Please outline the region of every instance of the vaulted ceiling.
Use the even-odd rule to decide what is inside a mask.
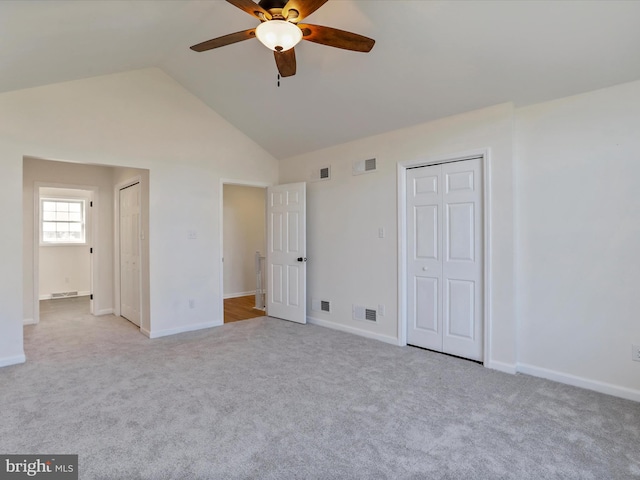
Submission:
[[[505,1],[331,0],[304,21],[355,32],[377,40],[370,54],[356,53],[302,41],[296,48],[297,75],[283,79],[278,88],[273,54],[255,39],[197,54],[189,46],[215,37],[257,26],[257,20],[224,1],[186,0],[77,0],[5,1],[0,1],[0,92],[153,66],[159,67],[278,159],[446,116],[509,101],[524,105],[640,79],[640,1],[522,0]]]

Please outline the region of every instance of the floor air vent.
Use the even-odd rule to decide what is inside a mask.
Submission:
[[[51,296],[52,299],[60,298],[73,297],[79,296],[78,295],[78,291],[70,291],[68,292],[52,293]]]

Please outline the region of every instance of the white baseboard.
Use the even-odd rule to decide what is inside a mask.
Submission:
[[[328,328],[376,340],[397,346],[399,345],[398,338],[371,332],[357,328],[340,324],[322,319],[311,317],[307,317],[307,321],[311,324]]]
[[[518,364],[518,372],[582,388],[634,401],[640,402],[640,390],[632,389],[568,374],[531,365],[525,364]]]
[[[518,373],[517,364],[510,364],[502,362],[490,360],[484,363],[484,367],[505,373],[512,374]]]
[[[223,299],[237,298],[240,297],[252,295],[255,295],[256,291],[252,290],[253,291],[225,294],[223,295]]]
[[[95,311],[93,315],[95,316],[99,316],[110,315],[114,314],[114,309],[112,308],[106,308],[108,309],[103,309]]]
[[[62,298],[75,298],[85,296],[89,296],[91,292],[87,291],[80,291],[79,290],[78,295],[66,297],[58,297],[55,299]],[[39,296],[39,300],[47,300],[52,299],[52,294],[43,294]]]
[[[24,354],[23,354],[11,357],[0,358],[0,367],[3,367],[18,364],[24,363],[26,360],[26,358]]]
[[[27,319],[23,319],[23,325],[34,325],[38,323],[38,322],[33,319],[33,318],[29,318]]]
[[[215,321],[213,322],[209,322],[184,326],[170,329],[160,330],[155,330],[151,331],[141,328],[140,331],[151,339],[187,332],[210,328],[223,325],[223,321]]]

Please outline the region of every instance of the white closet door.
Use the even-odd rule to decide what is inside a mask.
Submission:
[[[120,190],[120,309],[121,315],[140,327],[140,184],[135,184]]]
[[[443,197],[443,351],[455,355],[476,360],[483,360],[483,293],[482,204],[482,188],[481,159],[442,164]]]
[[[481,159],[469,160],[413,169],[407,172],[408,303],[408,320],[407,341],[411,344],[475,360],[483,360],[483,307],[482,184]]]
[[[407,219],[408,263],[407,267],[408,277],[407,287],[408,299],[408,321],[407,340],[410,344],[441,351],[443,339],[442,332],[442,259],[441,236],[442,222],[441,165],[411,169],[407,171]]]

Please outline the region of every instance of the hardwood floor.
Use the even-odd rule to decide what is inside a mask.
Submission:
[[[255,304],[255,296],[253,295],[246,296],[226,299],[224,301],[224,323],[228,323],[238,321],[264,316],[266,312],[254,308]]]

